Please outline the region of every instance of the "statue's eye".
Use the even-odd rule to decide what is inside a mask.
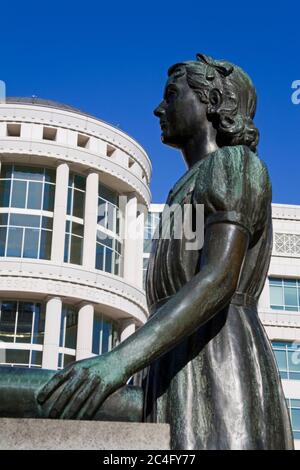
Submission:
[[[166,95],[166,101],[168,102],[175,98],[177,95],[177,91],[175,89],[169,88],[168,90],[167,88]]]

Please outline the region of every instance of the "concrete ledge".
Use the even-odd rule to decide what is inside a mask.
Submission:
[[[37,419],[0,418],[0,450],[97,450],[166,450],[170,449],[170,436],[169,425],[161,424],[87,421],[65,420]]]

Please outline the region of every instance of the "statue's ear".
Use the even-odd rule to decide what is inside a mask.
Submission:
[[[214,88],[209,91],[209,97],[208,95],[209,101],[209,106],[208,104],[209,109],[209,113],[215,113],[220,108],[223,101],[223,99],[222,94],[220,90],[216,88]]]

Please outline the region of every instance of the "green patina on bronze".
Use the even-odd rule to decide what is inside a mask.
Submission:
[[[259,134],[253,122],[256,106],[256,91],[248,75],[238,67],[226,61],[218,61],[198,53],[196,61],[176,64],[170,68],[162,102],[154,111],[161,124],[163,143],[181,150],[188,169],[169,193],[167,204],[191,205],[204,204],[205,234],[203,247],[194,251],[188,250],[185,235],[180,239],[174,236],[174,215],[173,211],[167,226],[162,225],[159,238],[153,240],[146,281],[146,292],[150,316],[147,323],[109,353],[77,362],[58,372],[12,370],[3,372],[0,384],[0,398],[3,416],[15,407],[19,416],[31,415],[67,419],[102,419],[109,416],[118,420],[121,412],[140,419],[143,405],[143,421],[169,423],[171,430],[171,449],[293,449],[293,441],[288,411],[271,346],[257,313],[257,302],[266,279],[272,247],[271,187],[267,169],[256,153]],[[129,388],[126,384],[129,378],[144,368],[145,374],[142,390]],[[163,233],[169,229],[171,237],[164,238]]]
[[[37,400],[38,391],[55,375],[55,371],[40,369],[30,369],[10,367],[1,367],[0,408],[0,417],[8,417],[15,418],[19,417],[30,418],[47,418],[50,410],[50,402],[47,406],[42,407]],[[117,391],[109,397],[98,411],[93,418],[94,420],[111,421],[123,421],[140,422],[142,418],[143,394],[141,388],[133,386],[126,386]],[[59,396],[61,392],[60,388],[56,389],[55,396]]]

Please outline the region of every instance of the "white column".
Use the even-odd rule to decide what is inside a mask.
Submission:
[[[59,343],[60,335],[61,320],[62,308],[62,300],[58,297],[48,298],[46,305],[45,332],[44,340],[43,353],[42,368],[48,369],[57,370],[58,366]]]
[[[124,320],[122,323],[121,328],[120,341],[122,342],[125,340],[135,332],[136,326],[135,328],[135,323],[131,320]]]
[[[258,312],[263,311],[269,311],[270,309],[270,297],[269,280],[267,275],[266,280],[263,289],[259,298],[258,307]]]
[[[124,279],[130,283],[135,284],[136,282],[136,263],[137,259],[136,255],[137,251],[136,249],[137,215],[137,199],[135,193],[127,195],[127,202],[124,208],[124,228],[123,233],[124,237],[123,242],[123,273]]]
[[[63,262],[64,258],[65,231],[66,221],[67,202],[68,192],[69,168],[67,163],[60,163],[57,168],[56,173],[56,177],[55,200],[54,206],[53,227],[52,239],[51,260],[59,264]]]
[[[86,184],[85,209],[84,214],[84,229],[83,252],[83,266],[91,269],[95,269],[96,243],[97,218],[98,208],[98,195],[99,177],[98,173],[90,172],[87,177]]]
[[[136,194],[133,193],[122,196],[120,199],[120,206],[123,216],[124,229],[122,230],[123,244],[123,275],[125,280],[139,287],[143,288],[143,255],[144,233],[144,222],[147,209],[144,205],[138,204]]]
[[[90,304],[82,304],[79,310],[78,315],[77,345],[76,348],[76,360],[84,359],[92,356],[92,348],[93,330],[94,310],[94,306]]]

